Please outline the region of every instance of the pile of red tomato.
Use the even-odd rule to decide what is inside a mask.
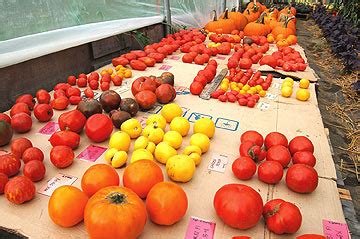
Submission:
[[[214,60],[210,60],[207,65],[204,69],[199,71],[190,86],[190,90],[191,94],[196,95],[200,95],[202,91],[206,85],[212,82],[216,74],[217,64],[218,63]]]

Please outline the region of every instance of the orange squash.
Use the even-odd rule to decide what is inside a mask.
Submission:
[[[295,8],[290,5],[286,7],[279,12],[282,13],[289,14],[289,12],[294,16],[295,16],[297,12]]]
[[[237,8],[234,7],[231,12],[228,13],[229,18],[233,20],[236,27],[236,30],[242,31],[247,24],[248,23],[248,19],[240,12],[235,9]],[[224,17],[224,12],[219,18],[219,19],[223,19]]]
[[[147,220],[146,208],[144,202],[131,190],[125,187],[113,186],[108,186],[110,187],[103,188],[96,192],[89,200],[85,208],[84,217],[85,226],[90,238],[105,238],[110,239],[121,238],[134,239],[140,236],[143,230]]]
[[[256,7],[261,14],[266,8],[266,6],[255,0],[254,0],[250,2],[249,2],[247,6],[248,9],[253,9],[255,5],[255,9]]]
[[[277,36],[280,34],[281,34],[286,38],[290,35],[295,35],[296,32],[291,28],[288,27],[288,25],[289,21],[293,19],[295,17],[290,17],[292,18],[286,18],[285,22],[281,25],[283,26],[277,26],[273,29],[271,33],[276,37]]]
[[[278,18],[279,12],[276,8],[272,7],[272,8],[267,9],[264,11],[267,15],[272,14],[273,17]]]
[[[217,19],[217,15],[215,10],[213,10],[214,15],[213,20],[214,21],[211,21],[205,25],[205,30],[207,30],[210,32],[219,32],[219,29],[221,29],[221,32],[225,34],[230,34],[234,29],[235,31],[236,27],[234,22],[231,18],[230,20],[228,14],[228,9],[226,9],[224,13],[224,18],[222,19]]]
[[[256,21],[259,17],[260,16],[260,12],[256,10],[254,9],[256,8],[251,9],[251,10],[247,8],[244,12],[245,13],[243,13],[246,18],[247,18],[248,22],[252,22]]]
[[[264,24],[264,19],[265,13],[262,13],[258,20],[255,22],[251,22],[245,26],[244,31],[244,35],[247,36],[266,36],[270,31],[270,27]]]

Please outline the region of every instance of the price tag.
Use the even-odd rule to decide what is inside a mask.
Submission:
[[[129,86],[126,84],[124,84],[119,87],[114,90],[119,94],[121,94],[130,90]]]
[[[190,94],[190,92],[188,88],[183,86],[175,86],[174,89],[176,90],[176,94],[179,95],[186,95]]]
[[[227,155],[219,154],[213,154],[212,160],[210,162],[208,168],[208,170],[224,173],[228,162],[228,157]]]
[[[179,56],[172,56],[168,59],[177,60],[181,59],[180,58]]]
[[[100,146],[90,145],[76,157],[79,159],[81,159],[89,161],[94,162],[106,151],[106,148]]]
[[[224,56],[217,56],[216,58],[221,60],[225,60],[227,58]]]
[[[266,110],[270,109],[270,104],[265,102],[260,102],[257,104],[257,108],[262,110]]]
[[[59,126],[58,123],[54,122],[49,122],[37,132],[40,134],[47,135],[51,135],[57,131],[59,130]]]
[[[280,89],[281,85],[279,83],[273,82],[271,86],[271,87],[276,89]]]
[[[324,236],[328,239],[350,239],[348,227],[346,223],[341,223],[327,220],[323,220],[323,226]]]
[[[68,185],[72,185],[77,179],[78,178],[73,176],[62,174],[63,173],[58,173],[58,174],[47,182],[44,186],[39,189],[38,193],[45,195],[50,197],[55,190],[61,186]]]
[[[148,117],[148,115],[140,115],[142,116],[137,116],[136,118],[140,123],[143,129],[146,125],[146,121]]]
[[[161,66],[160,66],[159,70],[163,70],[167,71],[173,67],[169,65],[163,65]]]
[[[277,95],[269,93],[266,93],[265,98],[272,100],[276,99]]]
[[[185,237],[185,239],[212,239],[214,236],[214,234],[216,223],[195,217],[191,217],[190,220]]]

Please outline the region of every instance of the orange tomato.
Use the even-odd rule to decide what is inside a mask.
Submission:
[[[129,188],[135,192],[140,198],[146,198],[151,188],[156,184],[164,180],[163,174],[161,169],[155,162],[148,160],[139,160],[127,166],[124,172],[123,177],[123,183],[125,187]]]
[[[77,224],[83,220],[84,216],[84,210],[87,203],[88,199],[87,195],[79,189],[73,186],[69,186],[65,185],[67,186],[62,186],[56,189],[51,196],[49,200],[48,207],[48,212],[51,219],[54,223],[60,226],[65,227],[71,227]]]
[[[146,202],[146,206],[150,219],[155,223],[161,225],[171,225],[179,221],[185,214],[187,210],[188,206],[188,201],[187,196],[185,192],[181,187],[174,183],[170,182],[161,182],[152,187],[152,188],[148,194]]]
[[[112,167],[108,165],[104,164],[96,164],[87,169],[82,178],[81,183],[82,190],[90,197],[94,194],[99,190],[105,187],[110,186],[119,186],[119,176],[115,169]]]
[[[276,42],[280,41],[284,39],[284,35],[282,34],[278,34],[276,37]]]
[[[267,42],[269,43],[273,43],[275,40],[274,36],[269,34],[267,37]]]
[[[100,190],[91,197],[85,209],[84,218],[85,226],[90,238],[95,239],[97,238],[116,239],[120,238],[133,239],[137,238],[142,232],[147,220],[146,209],[142,200],[131,190],[125,187],[111,186]]]
[[[279,47],[282,47],[289,46],[289,44],[286,39],[283,39],[279,41],[275,44]]]
[[[291,35],[286,38],[286,39],[289,43],[290,44],[292,45],[297,43],[297,37],[295,35]]]

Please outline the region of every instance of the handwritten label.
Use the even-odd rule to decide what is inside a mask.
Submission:
[[[183,86],[175,86],[174,88],[176,92],[177,95],[186,95],[190,94],[190,92],[188,88]]]
[[[179,60],[181,58],[178,56],[170,56],[169,59],[175,60]]]
[[[163,106],[158,104],[156,104],[152,109],[148,110],[148,113],[151,114],[156,114],[160,112]]]
[[[277,95],[269,93],[266,93],[265,98],[272,100],[276,99]]]
[[[62,174],[63,173],[58,173],[58,174],[47,182],[47,184],[40,188],[38,192],[39,193],[50,197],[55,190],[61,186],[68,185],[72,185],[77,179],[78,178],[73,176]]]
[[[327,220],[323,220],[323,228],[324,234],[327,239],[350,239],[348,227],[346,223],[341,223]]]
[[[173,67],[169,65],[163,65],[161,66],[160,66],[159,70],[163,70],[167,71]]]
[[[192,112],[189,117],[189,119],[188,117],[189,122],[194,122],[199,119],[202,118],[208,118],[212,119],[213,117],[210,115],[200,113],[194,112]]]
[[[216,119],[215,124],[216,127],[219,128],[232,131],[236,131],[238,129],[239,123],[240,122],[228,119],[222,118],[221,117]]]
[[[216,223],[195,217],[191,217],[190,220],[185,237],[185,239],[212,239],[214,236],[214,234]]]
[[[119,94],[129,91],[130,89],[129,85],[125,83],[124,83],[119,87],[114,90]]]
[[[221,60],[225,60],[227,58],[224,56],[217,56],[216,58]]]
[[[280,89],[281,85],[279,83],[273,82],[271,86],[271,87],[276,89]]]
[[[257,104],[257,108],[262,110],[266,110],[270,109],[270,104],[265,102],[260,102]]]
[[[106,151],[106,148],[100,146],[90,145],[76,157],[79,159],[81,159],[89,161],[94,162]]]
[[[37,132],[40,134],[47,135],[52,135],[54,133],[58,130],[59,130],[59,126],[58,123],[54,122],[49,122]]]
[[[219,154],[213,154],[212,160],[210,162],[208,168],[208,170],[214,171],[222,173],[224,173],[228,162],[228,157],[227,155]]]
[[[148,118],[148,115],[140,115],[142,116],[137,116],[136,118],[140,123],[143,129],[146,125],[146,122]]]

